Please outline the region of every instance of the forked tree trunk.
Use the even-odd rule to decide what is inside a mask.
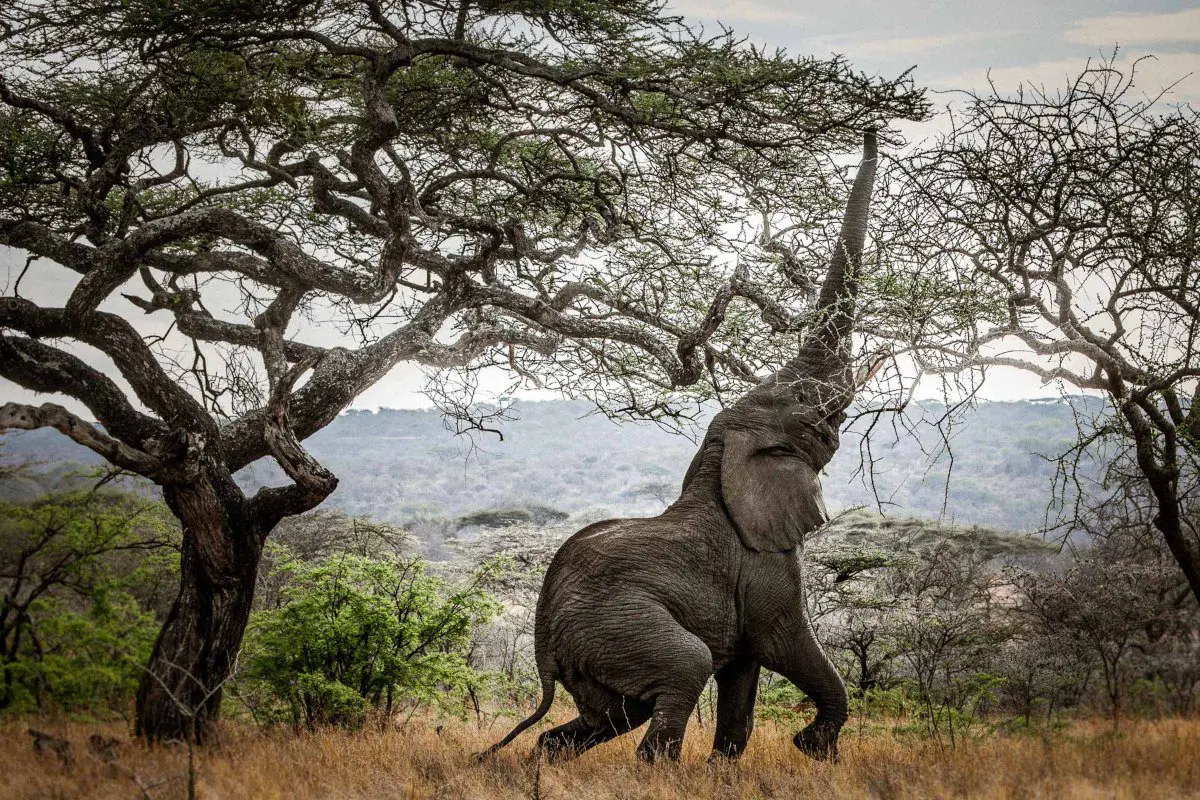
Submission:
[[[157,639],[137,694],[136,733],[150,740],[195,739],[202,742],[218,717],[223,687],[233,668],[249,618],[263,539],[247,514],[248,503],[230,476],[202,472],[193,485],[164,487],[164,500],[184,526],[180,590]]]

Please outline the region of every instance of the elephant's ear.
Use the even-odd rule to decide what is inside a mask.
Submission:
[[[726,434],[721,479],[724,501],[744,545],[754,551],[785,551],[800,544],[805,534],[827,521],[818,474],[804,457],[765,449],[774,444],[761,433],[746,431],[731,431]]]

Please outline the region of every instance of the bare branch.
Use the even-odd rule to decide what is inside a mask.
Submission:
[[[39,407],[9,402],[0,408],[0,430],[11,429],[33,430],[44,427],[54,428],[78,443],[97,453],[116,466],[151,478],[164,467],[163,463],[158,459],[109,436],[90,424],[71,414],[64,407],[47,402]]]

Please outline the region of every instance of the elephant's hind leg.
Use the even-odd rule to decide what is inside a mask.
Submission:
[[[717,688],[717,721],[711,758],[737,758],[743,752],[753,728],[753,715],[760,670],[758,662],[747,657],[730,663],[715,673]]]
[[[581,754],[591,748],[637,728],[650,718],[652,709],[649,704],[636,699],[621,697],[600,712],[591,709],[587,720],[583,715],[543,733],[538,740],[538,744],[552,761],[572,758]]]
[[[703,641],[682,627],[665,607],[643,598],[630,598],[614,594],[589,608],[583,624],[564,628],[564,638],[558,645],[574,656],[560,674],[560,679],[575,699],[584,720],[595,725],[600,722],[592,712],[613,707],[613,703],[605,699],[636,698],[646,710],[652,709],[649,728],[638,748],[638,758],[651,762],[660,756],[678,759],[687,721],[713,669],[712,654]]]
[[[689,718],[712,672],[712,655],[703,641],[679,627],[659,642],[654,658],[659,674],[663,676],[662,685],[654,696],[654,707],[649,728],[637,751],[639,759],[652,763],[660,756],[674,761],[680,758],[683,740]]]

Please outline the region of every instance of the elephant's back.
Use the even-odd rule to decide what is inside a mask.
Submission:
[[[634,537],[620,535],[628,532],[635,520],[623,519],[610,519],[591,524],[576,532],[561,545],[547,568],[538,602],[538,617],[575,598],[589,586],[603,585],[605,581],[615,582],[626,563],[634,556],[631,550],[638,550]]]
[[[675,524],[665,524],[660,518],[609,519],[591,524],[577,532],[564,542],[548,567],[543,592],[556,587],[579,590],[586,586],[592,586],[606,593],[622,586],[637,585],[654,586],[672,582],[674,578],[696,566],[714,563],[705,536]]]
[[[537,606],[536,626],[545,643],[556,651],[563,647],[577,651],[568,641],[579,639],[605,641],[602,629],[608,620],[623,620],[627,624],[637,624],[652,607],[662,609],[688,629],[715,645],[731,636],[724,618],[731,614],[735,563],[718,549],[731,544],[741,550],[735,538],[710,535],[703,528],[682,526],[674,521],[650,518],[608,520],[589,525],[563,543],[548,567]],[[720,631],[710,630],[715,619]]]

